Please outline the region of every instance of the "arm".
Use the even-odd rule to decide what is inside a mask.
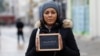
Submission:
[[[35,38],[37,30],[36,28],[34,31],[33,29],[33,31],[30,38],[28,48],[26,53],[25,56],[36,56],[36,52],[35,45]]]
[[[18,28],[18,22],[16,22],[16,28]]]
[[[64,53],[64,56],[69,56],[67,55],[72,56],[80,56],[79,50],[76,43],[73,33],[71,28],[67,28],[68,33],[66,34],[68,34],[66,40],[64,40],[64,47],[62,52]]]

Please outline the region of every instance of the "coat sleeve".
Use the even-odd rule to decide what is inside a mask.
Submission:
[[[62,51],[62,52],[64,55],[65,56],[80,56],[80,53],[75,40],[73,33],[71,28],[69,28],[67,29],[68,33],[68,36],[67,34],[68,39],[67,37],[64,43],[64,47]]]
[[[37,30],[38,29],[34,29],[30,37],[29,44],[27,50],[25,54],[25,56],[36,56],[36,52],[35,45],[35,38]]]

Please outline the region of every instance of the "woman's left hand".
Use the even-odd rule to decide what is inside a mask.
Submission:
[[[63,42],[62,37],[59,38],[60,44],[61,49],[60,47],[61,51],[63,48]]]

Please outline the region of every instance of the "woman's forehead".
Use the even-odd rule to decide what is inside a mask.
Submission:
[[[57,10],[54,8],[48,8],[44,10],[47,11],[52,11],[50,10],[55,11]]]

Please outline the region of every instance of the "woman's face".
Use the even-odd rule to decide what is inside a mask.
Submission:
[[[44,12],[43,14],[45,22],[48,24],[46,25],[53,25],[56,21],[57,17],[57,13],[55,9],[53,8],[47,8]]]

